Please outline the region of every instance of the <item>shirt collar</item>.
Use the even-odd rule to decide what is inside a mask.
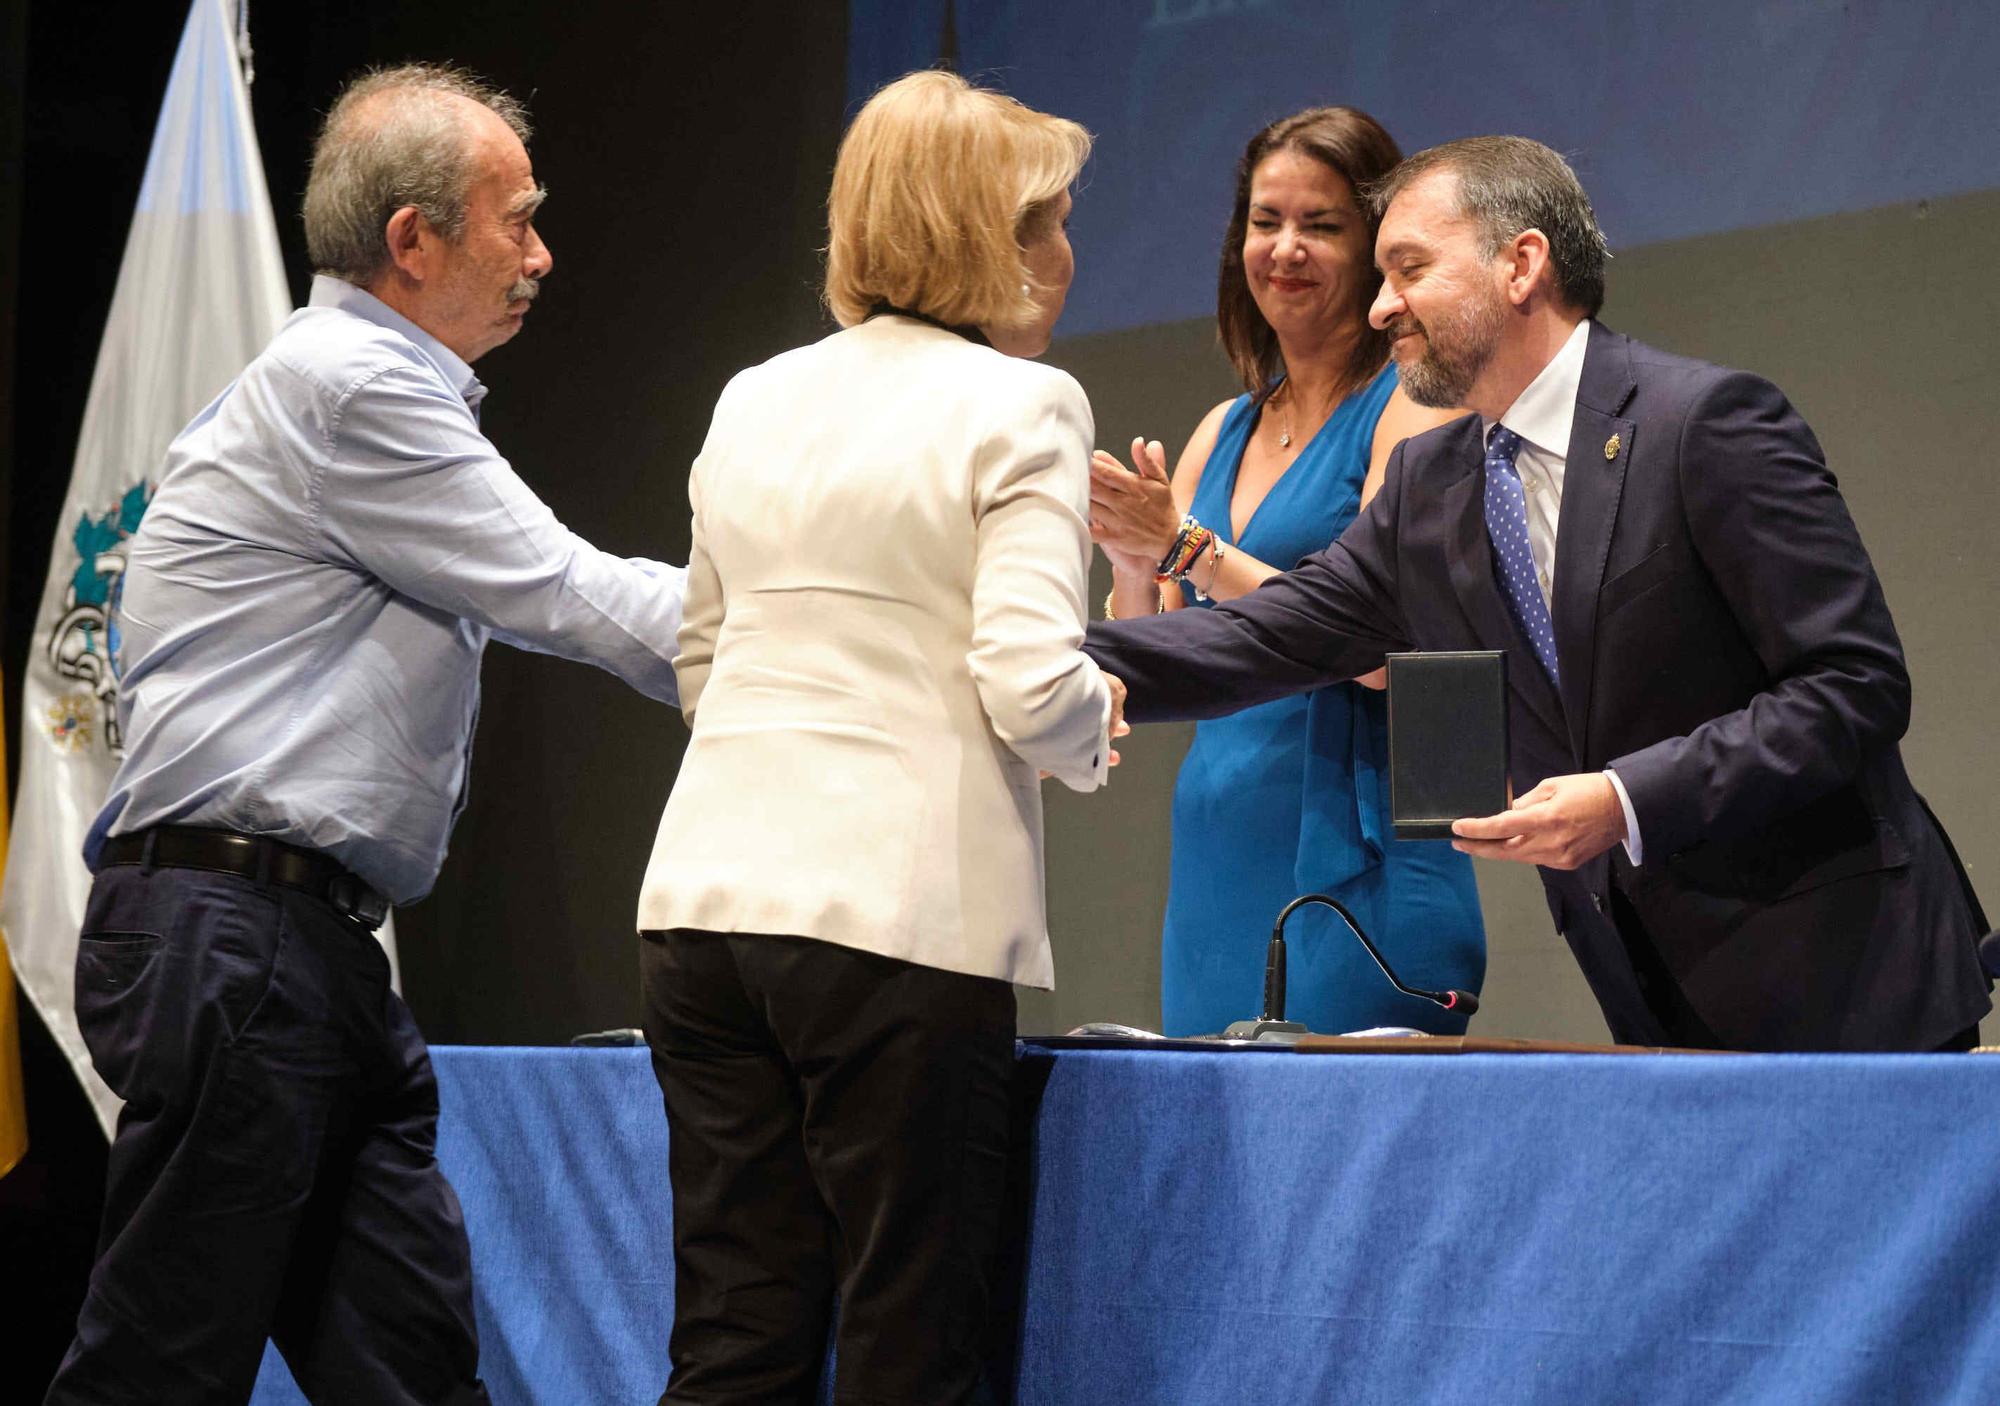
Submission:
[[[1587,319],[1579,322],[1561,348],[1502,416],[1499,422],[1531,444],[1566,462],[1591,321]],[[1493,422],[1483,420],[1484,433],[1490,434]]]
[[[432,335],[365,290],[342,279],[319,273],[312,279],[308,306],[337,308],[406,337],[433,361],[470,406],[477,407],[487,391],[468,364]]]

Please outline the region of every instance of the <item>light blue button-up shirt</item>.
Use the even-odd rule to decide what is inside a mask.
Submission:
[[[673,667],[685,574],[680,568],[605,555],[564,527],[478,429],[483,387],[465,361],[359,287],[320,276],[307,305],[170,446],[161,482],[130,545],[114,626],[126,755],[84,846],[93,869],[104,838],[171,822],[260,834],[327,853],[397,903],[429,891],[465,793],[482,652],[489,638],[598,665],[660,701],[676,701]]]

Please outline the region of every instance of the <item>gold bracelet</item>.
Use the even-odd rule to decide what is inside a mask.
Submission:
[[[1108,621],[1115,621],[1119,619],[1115,613],[1114,608],[1116,585],[1107,594],[1104,604],[1104,618]],[[1156,583],[1154,592],[1156,604],[1155,614],[1165,613],[1166,609],[1164,601]]]

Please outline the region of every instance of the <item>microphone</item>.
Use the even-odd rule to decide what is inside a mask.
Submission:
[[[1978,941],[1977,950],[1980,963],[1988,977],[2000,979],[2000,931],[1990,932]]]
[[[1439,992],[1412,987],[1401,981],[1346,907],[1327,894],[1306,894],[1290,902],[1278,916],[1267,951],[1263,1015],[1256,1021],[1235,1021],[1223,1033],[1224,1038],[1258,1040],[1270,1043],[1291,1043],[1307,1032],[1303,1024],[1284,1019],[1286,987],[1286,949],[1283,934],[1288,919],[1301,907],[1312,903],[1332,909],[1340,917],[1390,983],[1402,994],[1432,1002],[1447,1011],[1457,1011],[1469,1016],[1480,1008],[1476,994],[1454,988]],[[2000,964],[2000,932],[1982,941],[1981,956]]]

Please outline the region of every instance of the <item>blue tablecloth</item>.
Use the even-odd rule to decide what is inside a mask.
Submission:
[[[1011,1398],[1022,1403],[1435,1402],[1535,1403],[2000,1402],[2000,1060],[1982,1056],[1601,1057],[1561,1055],[1422,1057],[1033,1050],[1023,1051],[1023,1089],[1039,1090],[1029,1154]],[[484,1375],[496,1403],[651,1403],[664,1385],[672,1289],[664,1120],[644,1052],[458,1048],[435,1051],[441,1093],[440,1158],[463,1199],[475,1260]],[[263,1404],[299,1399],[273,1354],[256,1397]]]

